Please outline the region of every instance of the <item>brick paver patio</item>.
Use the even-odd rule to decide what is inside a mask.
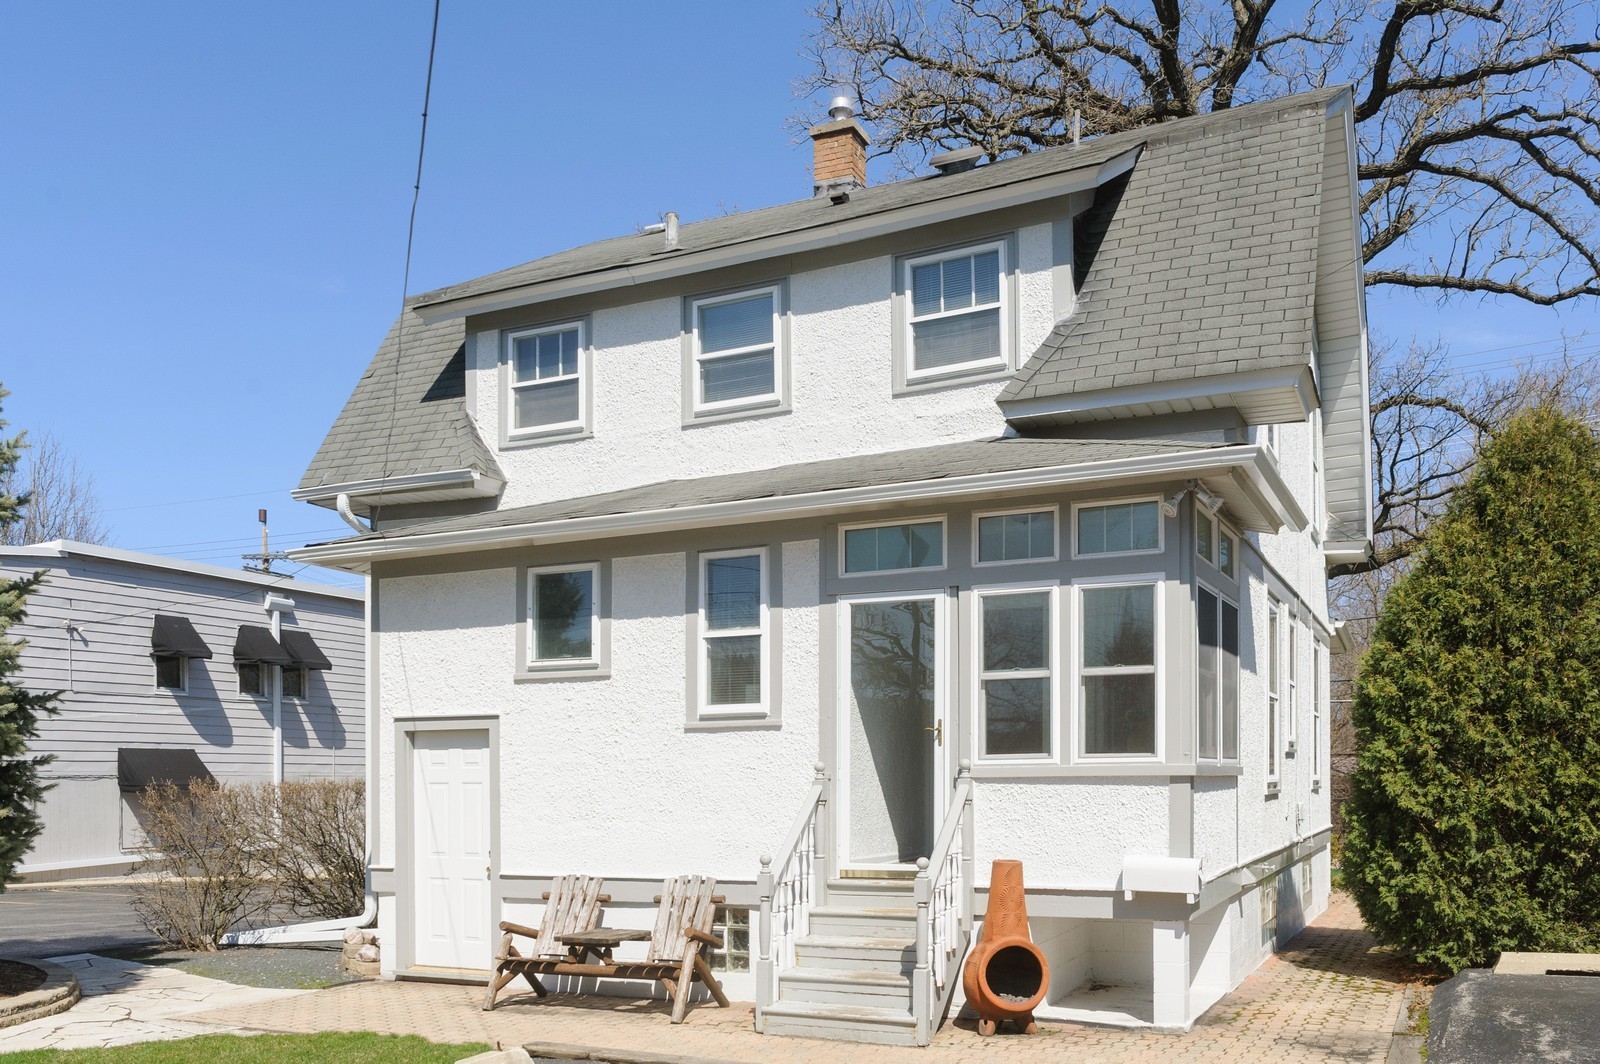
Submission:
[[[666,1003],[595,997],[552,996],[541,1004],[529,997],[487,1013],[480,1010],[482,988],[410,982],[356,984],[259,1004],[222,1008],[186,1018],[231,1027],[285,1032],[370,1031],[416,1034],[440,1042],[558,1043],[589,1047],[603,1058],[606,1049],[733,1062],[848,1060],[949,1064],[982,1061],[1186,1062],[1385,1061],[1411,968],[1374,945],[1348,897],[1336,894],[1328,912],[1208,1012],[1189,1034],[1172,1035],[1046,1023],[1034,1038],[1009,1033],[981,1039],[967,1020],[946,1024],[926,1050],[760,1036],[752,1030],[752,1006],[737,1002],[730,1010],[698,1005],[683,1026],[669,1026]]]

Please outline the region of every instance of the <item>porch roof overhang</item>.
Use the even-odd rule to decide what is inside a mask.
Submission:
[[[614,492],[388,529],[290,551],[295,560],[364,573],[376,562],[495,549],[517,548],[801,518],[859,513],[902,503],[990,498],[1088,486],[1195,480],[1223,500],[1232,519],[1245,530],[1264,532],[1306,528],[1307,519],[1279,472],[1275,458],[1260,445],[1198,444],[1188,441],[1123,441],[999,438],[638,486]]]

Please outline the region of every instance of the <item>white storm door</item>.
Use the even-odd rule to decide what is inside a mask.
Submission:
[[[490,937],[490,771],[488,730],[430,731],[413,732],[414,760],[413,792],[415,944],[415,965],[467,969],[489,969],[492,960]]]

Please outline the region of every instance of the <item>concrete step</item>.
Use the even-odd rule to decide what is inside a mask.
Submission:
[[[908,1010],[912,1008],[910,976],[904,973],[845,968],[796,967],[779,972],[779,1001],[822,1003]]]
[[[813,934],[832,936],[891,937],[915,937],[916,908],[912,906],[864,906],[831,904],[813,907],[810,916],[810,929]]]
[[[907,1008],[880,1008],[819,1003],[779,1001],[763,1009],[762,1031],[770,1035],[786,1035],[890,1045],[916,1045],[915,1018]]]
[[[895,935],[873,937],[825,935],[812,933],[796,941],[796,967],[867,970],[896,974],[909,974],[915,967],[915,936]]]

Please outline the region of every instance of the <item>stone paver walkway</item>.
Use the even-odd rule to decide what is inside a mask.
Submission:
[[[84,995],[82,1000],[67,1012],[0,1029],[0,1054],[31,1049],[86,1049],[227,1032],[228,1028],[188,1021],[192,1014],[207,1010],[282,1001],[310,991],[266,989],[237,985],[170,969],[87,954],[76,954],[47,958],[74,971]]]
[[[736,1003],[730,1010],[698,1005],[683,1026],[670,1027],[665,1003],[594,997],[553,996],[540,1004],[526,998],[487,1014],[480,1009],[482,988],[411,982],[357,984],[258,1004],[215,1009],[192,1019],[235,1027],[286,1032],[367,1031],[418,1034],[437,1042],[561,1043],[588,1046],[603,1058],[605,1049],[743,1062],[842,1060],[959,1064],[980,1061],[1160,1062],[1200,1062],[1385,1061],[1410,969],[1375,946],[1348,898],[1337,894],[1328,912],[1212,1009],[1189,1034],[1175,1035],[1042,1023],[1042,1035],[1030,1038],[1009,1033],[981,1040],[967,1020],[944,1025],[928,1049],[891,1048],[755,1035],[750,1005]]]

